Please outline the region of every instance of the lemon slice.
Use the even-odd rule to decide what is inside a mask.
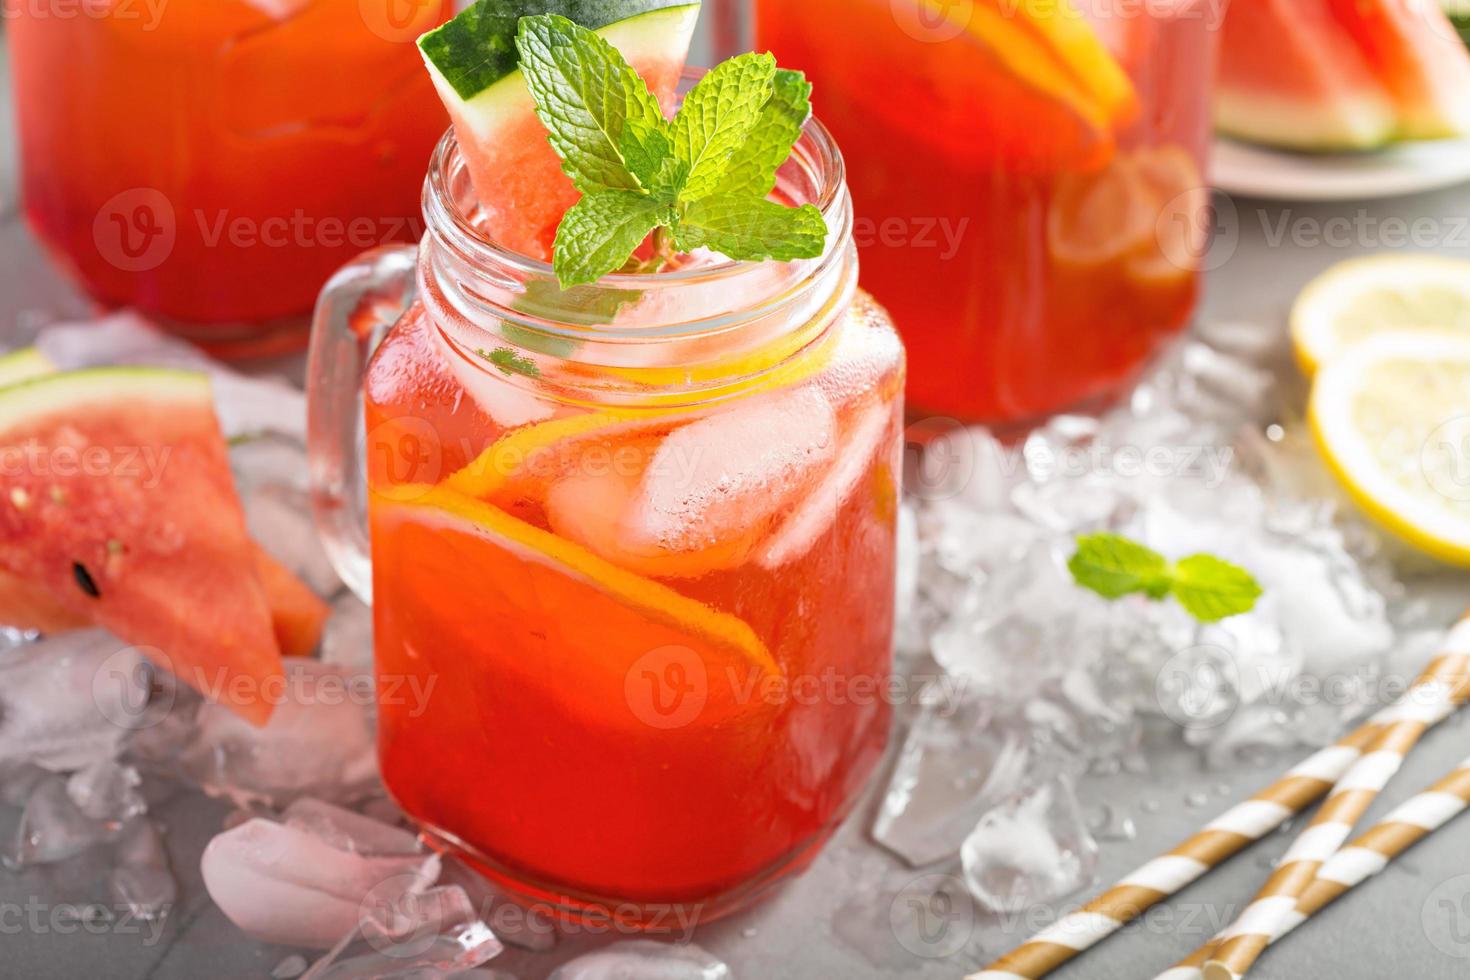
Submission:
[[[1366,339],[1324,365],[1315,380],[1309,408],[1312,430],[1331,468],[1358,502],[1379,523],[1428,554],[1456,564],[1470,565],[1470,340],[1438,332],[1411,331]]]
[[[1329,269],[1306,287],[1298,298],[1291,315],[1291,333],[1297,358],[1305,371],[1310,374],[1345,349],[1369,337],[1406,328],[1460,331],[1470,337],[1470,262],[1428,255],[1382,255],[1345,261]]]
[[[431,584],[420,614],[465,635],[484,634],[552,656],[597,660],[617,677],[651,647],[673,643],[694,651],[713,668],[716,661],[745,663],[773,676],[782,673],[768,649],[745,621],[613,564],[578,545],[521,520],[495,506],[440,487],[421,486],[414,500],[387,503],[377,519],[386,531],[385,546],[400,545],[400,560],[415,567],[404,578]],[[483,602],[467,603],[445,582],[472,582],[476,596],[501,596],[505,601],[493,607]]]

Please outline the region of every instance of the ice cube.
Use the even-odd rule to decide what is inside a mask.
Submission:
[[[127,730],[145,716],[151,673],[139,649],[126,645],[101,629],[62,633],[6,653],[0,660],[0,764],[28,761],[52,770],[69,770],[114,757]]]
[[[995,912],[1015,912],[1063,898],[1087,884],[1096,869],[1099,848],[1090,833],[1068,777],[1059,776],[991,810],[982,818],[964,844],[961,853],[966,886],[978,901]]]
[[[831,527],[839,511],[873,465],[874,457],[890,427],[892,413],[888,406],[878,403],[863,409],[856,423],[842,434],[839,448],[840,458],[815,487],[808,490],[760,551],[759,561],[765,568],[777,568],[804,555],[827,529]]]
[[[277,560],[319,595],[330,596],[340,588],[340,581],[316,530],[309,497],[305,491],[278,484],[242,481],[241,498],[251,536]]]
[[[477,921],[453,928],[441,935],[425,937],[417,942],[387,948],[377,952],[340,961],[312,975],[312,980],[449,980],[460,977],[485,974],[475,969],[502,953],[503,947],[491,929],[483,923]],[[487,971],[492,980],[506,976],[495,971]]]
[[[272,970],[271,974],[272,980],[293,980],[305,973],[309,965],[308,961],[299,954],[292,954],[279,962]]]
[[[197,348],[165,333],[133,311],[121,311],[90,321],[47,325],[36,338],[36,345],[63,370],[109,364],[128,364],[175,367],[206,371],[211,375],[216,409],[226,437],[271,431],[305,440],[305,397],[300,389],[284,381],[261,376],[246,376],[201,353]]]
[[[116,828],[89,817],[78,808],[67,791],[66,781],[57,775],[45,779],[36,785],[23,811],[15,839],[3,855],[4,863],[11,869],[58,862],[71,858],[96,845],[113,839],[117,832]]]
[[[214,837],[206,847],[200,863],[206,889],[224,914],[247,934],[264,942],[323,949],[330,948],[344,935],[357,928],[373,903],[393,901],[411,889],[422,887],[423,856],[368,857],[342,850],[306,830],[256,818]]]
[[[118,764],[111,760],[99,760],[72,774],[67,783],[68,794],[79,810],[91,819],[120,825],[146,811],[146,805],[139,788],[142,778],[135,768]]]
[[[412,855],[422,852],[418,838],[408,831],[317,799],[303,797],[292,802],[283,812],[282,819],[287,825],[308,831],[342,850],[370,856]]]
[[[683,553],[701,550],[713,543],[736,539],[753,527],[759,527],[815,489],[817,477],[835,461],[837,452],[837,421],[830,403],[815,388],[807,386],[753,399],[678,428],[659,444],[642,479],[640,494],[620,531],[621,544],[630,552],[643,554],[661,551]]]
[[[0,765],[0,803],[10,807],[23,807],[37,786],[51,774],[50,770],[45,769],[28,762],[12,762]]]
[[[507,897],[493,884],[463,862],[449,856],[444,863],[440,881],[444,885],[456,885],[465,891],[482,918],[489,923],[498,937],[508,944],[536,952],[543,952],[555,947],[558,937],[556,923],[544,908],[523,905]]]
[[[435,936],[477,920],[476,909],[465,890],[457,885],[447,885],[420,891],[409,889],[391,901],[370,900],[365,906],[366,918],[362,926],[365,936],[379,951],[390,954],[393,947],[404,947],[429,936]]]
[[[1025,741],[1014,727],[994,723],[987,706],[975,699],[956,706],[936,699],[924,706],[905,739],[872,831],[876,840],[918,868],[955,856],[980,817],[1017,790],[1027,767],[1028,753]]]
[[[127,907],[134,916],[150,921],[164,916],[177,900],[177,885],[170,870],[165,849],[156,828],[147,819],[136,819],[126,828],[115,849],[116,866],[111,872],[110,883],[113,899]]]
[[[338,803],[361,798],[377,784],[377,763],[369,712],[373,697],[372,680],[320,662],[293,660],[285,664],[284,696],[265,728],[256,728],[226,708],[208,702],[200,708],[196,740],[180,759],[184,772],[210,794],[229,797],[240,805],[258,800],[280,807],[304,795]]]
[[[321,644],[321,658],[324,662],[337,665],[354,672],[370,672],[373,664],[373,626],[371,609],[352,593],[346,591],[332,603],[332,612],[324,628]]]
[[[725,963],[695,944],[671,944],[643,939],[619,941],[603,949],[579,957],[562,965],[551,973],[549,980],[729,980],[732,974]]]

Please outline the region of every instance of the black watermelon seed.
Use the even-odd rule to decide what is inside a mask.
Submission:
[[[75,580],[81,590],[93,598],[100,598],[100,590],[86,567],[80,562],[73,562],[72,568]]]

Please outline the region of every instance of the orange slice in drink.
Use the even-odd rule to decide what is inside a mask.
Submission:
[[[423,487],[417,500],[379,502],[373,512],[373,532],[383,561],[391,565],[396,600],[385,612],[391,629],[426,657],[461,656],[494,657],[485,676],[498,682],[554,683],[565,690],[565,697],[609,717],[643,668],[657,673],[675,662],[684,676],[702,675],[710,688],[732,676],[780,676],[780,667],[747,622],[605,561],[584,548],[516,518],[497,507],[441,487]]]
[[[1151,244],[1158,212],[1156,196],[1137,165],[1130,157],[1119,155],[1103,171],[1093,174],[1065,174],[1058,179],[1048,215],[1047,237],[1049,250],[1056,261],[1064,265],[1089,268],[1119,261]]]
[[[1109,120],[1116,124],[1125,124],[1137,114],[1139,106],[1136,91],[1131,80],[1081,11],[1069,0],[1010,0],[1015,12],[1023,16],[1047,43],[1051,51],[1067,72],[1096,103]]]
[[[1140,175],[1155,201],[1154,234],[1127,263],[1127,273],[1135,282],[1162,287],[1173,286],[1192,277],[1200,267],[1209,239],[1209,191],[1192,155],[1182,145],[1168,145],[1140,148],[1133,157]]]

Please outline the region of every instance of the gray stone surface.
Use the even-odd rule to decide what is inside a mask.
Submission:
[[[697,940],[729,961],[741,980],[876,980],[880,978],[957,978],[1025,937],[1024,925],[1007,929],[992,920],[971,921],[962,913],[938,925],[962,935],[964,951],[946,958],[910,957],[884,932],[889,901],[872,886],[876,875],[908,875],[917,880],[929,872],[905,872],[866,841],[872,800],[847,823],[813,869],[755,910],[699,931]],[[114,927],[96,935],[56,927],[52,886],[43,873],[0,876],[0,978],[35,980],[204,980],[208,978],[264,978],[291,950],[263,947],[246,939],[212,906],[199,881],[198,855],[227,812],[219,803],[181,791],[155,806],[181,886],[181,901],[158,935]],[[1255,973],[1264,980],[1452,980],[1470,972],[1470,817],[1422,845],[1373,883],[1348,897],[1267,957]],[[1456,224],[1470,214],[1470,188],[1390,201],[1294,207],[1239,202],[1235,205],[1231,252],[1212,276],[1202,316],[1241,323],[1240,329],[1281,332],[1293,294],[1312,274],[1338,259],[1383,245],[1381,219],[1435,218],[1444,251],[1466,253],[1465,231]],[[1105,801],[1133,816],[1139,831],[1136,842],[1104,844],[1099,883],[1113,880],[1266,783],[1290,758],[1259,768],[1205,773],[1193,754],[1158,748],[1151,774],[1089,779],[1083,789],[1089,803]],[[1187,891],[1174,903],[1058,973],[1059,980],[1134,980],[1151,977],[1189,950],[1251,894],[1292,837],[1279,833]],[[23,341],[41,319],[78,313],[86,306],[47,265],[15,218],[11,133],[0,138],[0,300],[0,348]],[[1461,717],[1430,735],[1377,807],[1374,816],[1442,774],[1470,749],[1470,726]],[[1414,592],[1432,598],[1449,622],[1470,590],[1467,576],[1432,573],[1415,583]],[[538,980],[582,946],[564,942],[555,953],[533,957],[512,952],[492,964],[527,980]],[[1359,227],[1342,246],[1275,240],[1278,224],[1304,232],[1344,216]],[[845,937],[865,934],[886,950],[877,964]],[[839,910],[865,899],[877,912],[861,918]],[[1204,793],[1209,804],[1192,808],[1185,800]],[[8,82],[0,100],[9,108]]]

